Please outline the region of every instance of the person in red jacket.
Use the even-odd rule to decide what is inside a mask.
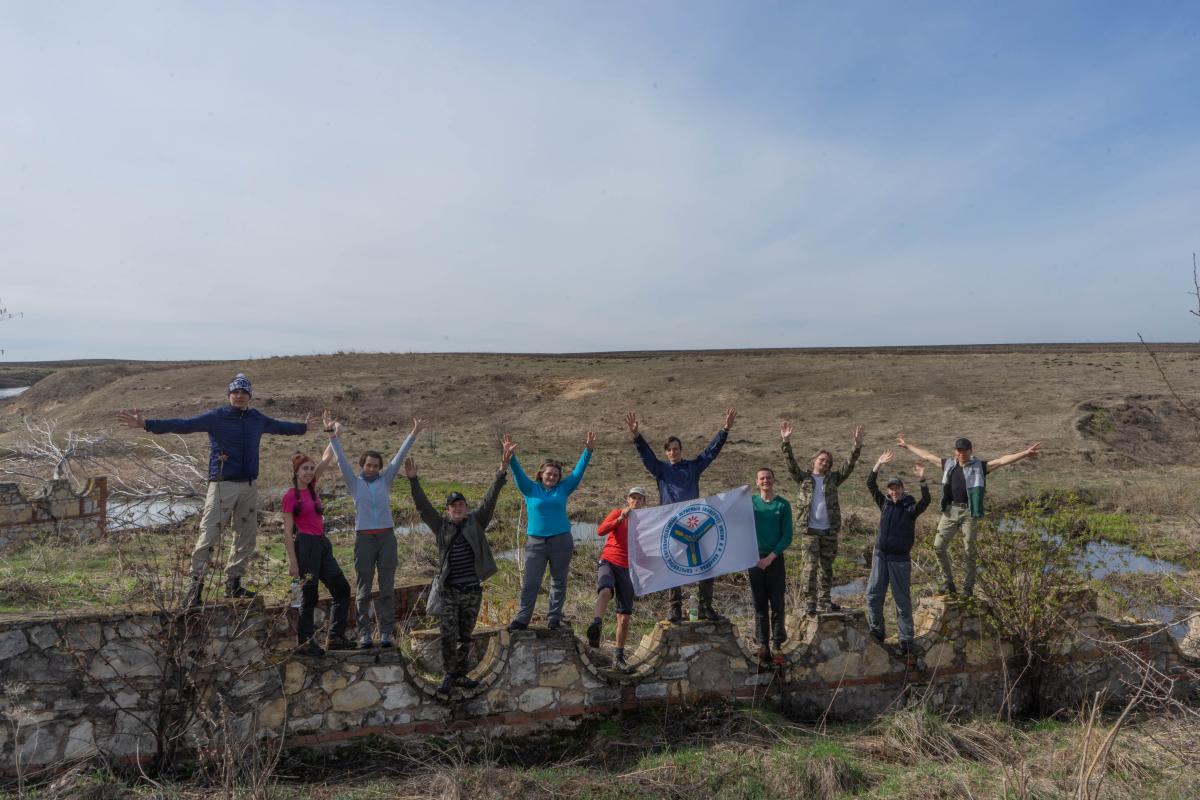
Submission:
[[[633,607],[634,591],[629,572],[628,543],[628,516],[632,510],[644,507],[646,502],[646,489],[635,487],[628,490],[626,507],[612,510],[597,529],[597,535],[608,537],[599,560],[597,570],[597,596],[594,619],[587,629],[587,636],[590,647],[599,648],[602,620],[609,602],[615,598],[617,618],[616,641],[614,664],[618,669],[624,670],[628,669],[624,648]]]

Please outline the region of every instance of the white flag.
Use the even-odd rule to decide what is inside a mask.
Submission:
[[[639,596],[749,568],[755,565],[759,559],[750,487],[744,486],[701,499],[631,511],[628,520],[628,542],[631,576],[635,592]]]

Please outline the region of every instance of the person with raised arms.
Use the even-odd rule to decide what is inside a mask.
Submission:
[[[311,415],[303,422],[290,422],[273,419],[250,407],[253,387],[244,374],[239,372],[227,388],[228,405],[189,418],[167,419],[145,419],[138,409],[119,412],[116,418],[128,427],[142,429],[153,434],[208,433],[210,445],[207,492],[200,522],[200,533],[191,554],[191,584],[184,601],[184,608],[191,608],[201,603],[206,566],[220,538],[222,527],[231,520],[235,533],[226,567],[225,596],[231,598],[252,598],[255,593],[240,584],[256,547],[258,524],[258,504],[257,485],[261,436],[266,434],[302,435],[318,420]]]
[[[478,682],[468,677],[468,660],[473,631],[477,621],[482,599],[482,582],[496,573],[497,568],[486,533],[506,478],[507,468],[516,446],[505,440],[502,448],[501,465],[478,508],[471,512],[464,496],[456,491],[447,495],[444,514],[435,509],[420,486],[416,463],[410,456],[404,460],[404,470],[416,508],[422,520],[433,532],[437,542],[439,569],[433,580],[440,582],[441,607],[439,617],[444,678],[438,688],[438,693],[447,694],[456,686],[468,689],[477,688]]]
[[[354,561],[356,577],[356,620],[360,647],[373,648],[371,624],[371,595],[373,582],[378,574],[378,596],[374,604],[375,620],[378,627],[380,648],[393,647],[392,635],[395,623],[395,600],[394,579],[398,564],[397,545],[391,509],[391,488],[403,462],[425,424],[424,419],[414,419],[412,429],[385,468],[382,454],[373,450],[364,451],[357,460],[361,471],[356,475],[344,452],[341,442],[342,424],[333,420],[327,410],[324,417],[325,430],[330,433],[330,442],[342,475],[355,507],[355,526]]]
[[[755,474],[758,492],[751,497],[759,557],[758,563],[747,571],[755,614],[755,637],[758,644],[757,656],[759,661],[777,667],[784,665],[784,658],[779,648],[787,638],[785,620],[786,571],[783,554],[793,539],[792,507],[788,501],[775,493],[776,473],[769,467],[760,467]]]
[[[354,643],[345,637],[350,593],[349,585],[333,554],[332,546],[325,534],[322,505],[316,487],[317,480],[334,459],[331,448],[327,446],[321,462],[316,464],[304,453],[296,453],[292,459],[292,487],[285,491],[281,499],[284,544],[289,563],[289,575],[301,580],[301,604],[297,629],[300,655],[321,656],[325,652],[314,640],[314,612],[318,597],[318,581],[326,586],[333,599],[330,628],[325,647],[331,650],[354,649]]]
[[[976,521],[983,517],[986,479],[991,472],[1027,458],[1036,458],[1042,445],[1038,441],[1024,450],[986,461],[974,456],[972,442],[966,438],[958,438],[954,445],[954,457],[944,459],[907,441],[903,435],[898,435],[897,444],[922,459],[940,467],[942,471],[941,515],[934,543],[934,549],[943,577],[940,592],[949,595],[957,594],[948,549],[953,538],[962,530],[965,556],[963,595],[969,599],[973,595],[977,566],[976,540],[977,536]]]
[[[635,411],[629,411],[624,418],[635,447],[646,469],[657,483],[661,506],[700,498],[699,478],[721,452],[736,417],[736,409],[726,408],[724,424],[701,454],[694,459],[684,459],[681,439],[675,435],[669,436],[664,445],[665,460],[660,460],[643,437],[640,428],[640,422]],[[698,615],[701,619],[716,621],[722,619],[713,606],[714,578],[699,581]],[[683,620],[682,602],[683,596],[681,587],[675,587],[670,590],[670,621],[677,624]]]
[[[518,611],[508,626],[510,632],[526,629],[532,617],[537,597],[547,565],[550,569],[551,583],[546,626],[553,631],[559,628],[565,601],[570,562],[574,550],[570,524],[566,511],[568,499],[579,485],[593,453],[595,442],[595,432],[588,431],[585,438],[585,448],[571,473],[564,477],[562,463],[549,458],[541,463],[533,481],[526,475],[515,453],[516,447],[508,434],[504,434],[501,445],[511,454],[510,465],[516,486],[525,499],[528,518],[523,577]]]
[[[898,477],[889,478],[886,485],[886,495],[879,490],[877,483],[880,468],[893,460],[893,450],[887,449],[879,457],[867,478],[867,488],[881,513],[873,554],[871,571],[866,590],[867,616],[871,636],[880,642],[884,641],[883,603],[889,586],[896,606],[899,650],[902,655],[910,653],[914,636],[911,597],[911,551],[915,537],[915,521],[930,504],[931,498],[925,479],[924,466],[918,461],[913,469],[919,482],[921,495],[920,501],[905,493],[903,481]]]
[[[625,507],[612,510],[597,529],[597,535],[607,537],[597,568],[597,592],[594,618],[587,630],[587,637],[590,647],[599,648],[603,616],[610,601],[614,600],[617,619],[614,665],[618,670],[627,670],[629,666],[625,657],[625,645],[634,602],[634,589],[629,569],[628,540],[628,517],[633,510],[644,507],[646,500],[646,490],[640,487],[632,487],[627,494]]]
[[[833,455],[827,450],[818,450],[811,462],[811,469],[803,469],[797,464],[790,441],[794,429],[791,421],[785,420],[780,423],[781,445],[790,474],[800,488],[800,495],[795,505],[804,540],[804,549],[806,614],[813,615],[817,613],[819,601],[822,611],[834,612],[842,610],[831,598],[833,567],[838,548],[838,534],[842,523],[838,488],[851,474],[859,457],[865,432],[864,425],[857,425],[853,434],[853,445],[848,459],[839,469],[833,469]]]

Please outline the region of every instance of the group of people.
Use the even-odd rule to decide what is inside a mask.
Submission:
[[[292,457],[292,485],[282,494],[283,537],[291,575],[301,580],[302,599],[297,632],[299,653],[317,657],[325,652],[314,640],[314,611],[320,582],[333,597],[327,649],[393,647],[396,542],[391,505],[391,486],[403,468],[418,515],[433,532],[438,547],[441,648],[445,676],[439,691],[476,686],[467,671],[471,638],[481,605],[482,585],[497,569],[486,532],[509,471],[526,504],[528,521],[520,601],[508,631],[528,628],[547,567],[551,573],[547,627],[561,627],[574,544],[567,512],[568,499],[582,481],[595,447],[595,433],[586,432],[583,451],[569,474],[559,460],[543,460],[532,478],[524,471],[510,435],[501,437],[501,463],[480,505],[472,511],[462,493],[451,492],[439,509],[426,497],[410,452],[426,422],[419,419],[386,466],[381,452],[362,452],[356,473],[341,444],[342,425],[327,412],[319,419],[330,440],[319,461],[301,452]],[[983,516],[986,479],[991,471],[1038,454],[1040,444],[987,462],[974,456],[970,440],[956,440],[953,457],[943,458],[897,437],[897,446],[915,455],[920,500],[907,493],[900,477],[889,477],[880,492],[878,472],[896,457],[890,448],[879,455],[865,483],[881,512],[866,595],[868,621],[873,637],[884,641],[883,601],[890,587],[896,605],[899,651],[906,654],[912,646],[911,557],[916,520],[931,502],[923,461],[942,469],[941,517],[933,547],[942,572],[942,593],[957,594],[947,548],[961,532],[966,556],[963,595],[972,596],[975,581],[977,521]],[[749,571],[759,657],[765,664],[783,664],[780,648],[786,638],[784,607],[786,580],[784,553],[793,541],[794,521],[802,528],[806,614],[841,610],[831,597],[833,569],[842,521],[838,489],[851,475],[861,452],[866,429],[856,426],[848,459],[836,469],[832,452],[819,449],[806,467],[797,462],[791,443],[793,424],[786,420],[779,425],[784,461],[799,490],[795,507],[776,492],[776,476],[771,466],[757,469],[752,500],[759,560]],[[225,597],[244,598],[255,594],[241,583],[257,537],[259,446],[263,434],[303,435],[319,420],[311,415],[303,422],[277,421],[252,408],[252,384],[241,372],[227,387],[228,405],[185,419],[145,419],[137,409],[118,414],[121,423],[156,434],[207,432],[210,442],[208,487],[197,540],[191,556],[191,579],[184,603],[188,609],[202,603],[206,568],[225,524],[232,522],[234,538],[226,570]],[[647,503],[647,490],[637,485],[628,491],[624,506],[611,510],[596,532],[606,540],[597,565],[595,616],[586,630],[590,646],[599,647],[606,608],[612,603],[617,615],[614,665],[628,668],[624,649],[634,602],[628,550],[628,517]],[[644,438],[636,412],[624,417],[634,447],[657,487],[661,505],[701,498],[700,477],[723,449],[738,414],[729,407],[722,426],[699,456],[685,460],[680,438],[666,438],[661,459]],[[351,590],[326,537],[317,480],[336,461],[355,507],[356,642],[346,636]],[[722,620],[713,603],[713,579],[699,581],[697,615],[704,620]],[[670,589],[670,622],[684,620],[682,588]]]

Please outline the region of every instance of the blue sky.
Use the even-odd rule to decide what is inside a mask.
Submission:
[[[0,324],[5,361],[82,357],[223,358],[336,351],[535,351],[1068,341],[1197,340],[1189,267],[1200,242],[1200,7],[1193,3],[266,3],[12,3],[0,4],[0,182],[1,302],[25,316]]]

